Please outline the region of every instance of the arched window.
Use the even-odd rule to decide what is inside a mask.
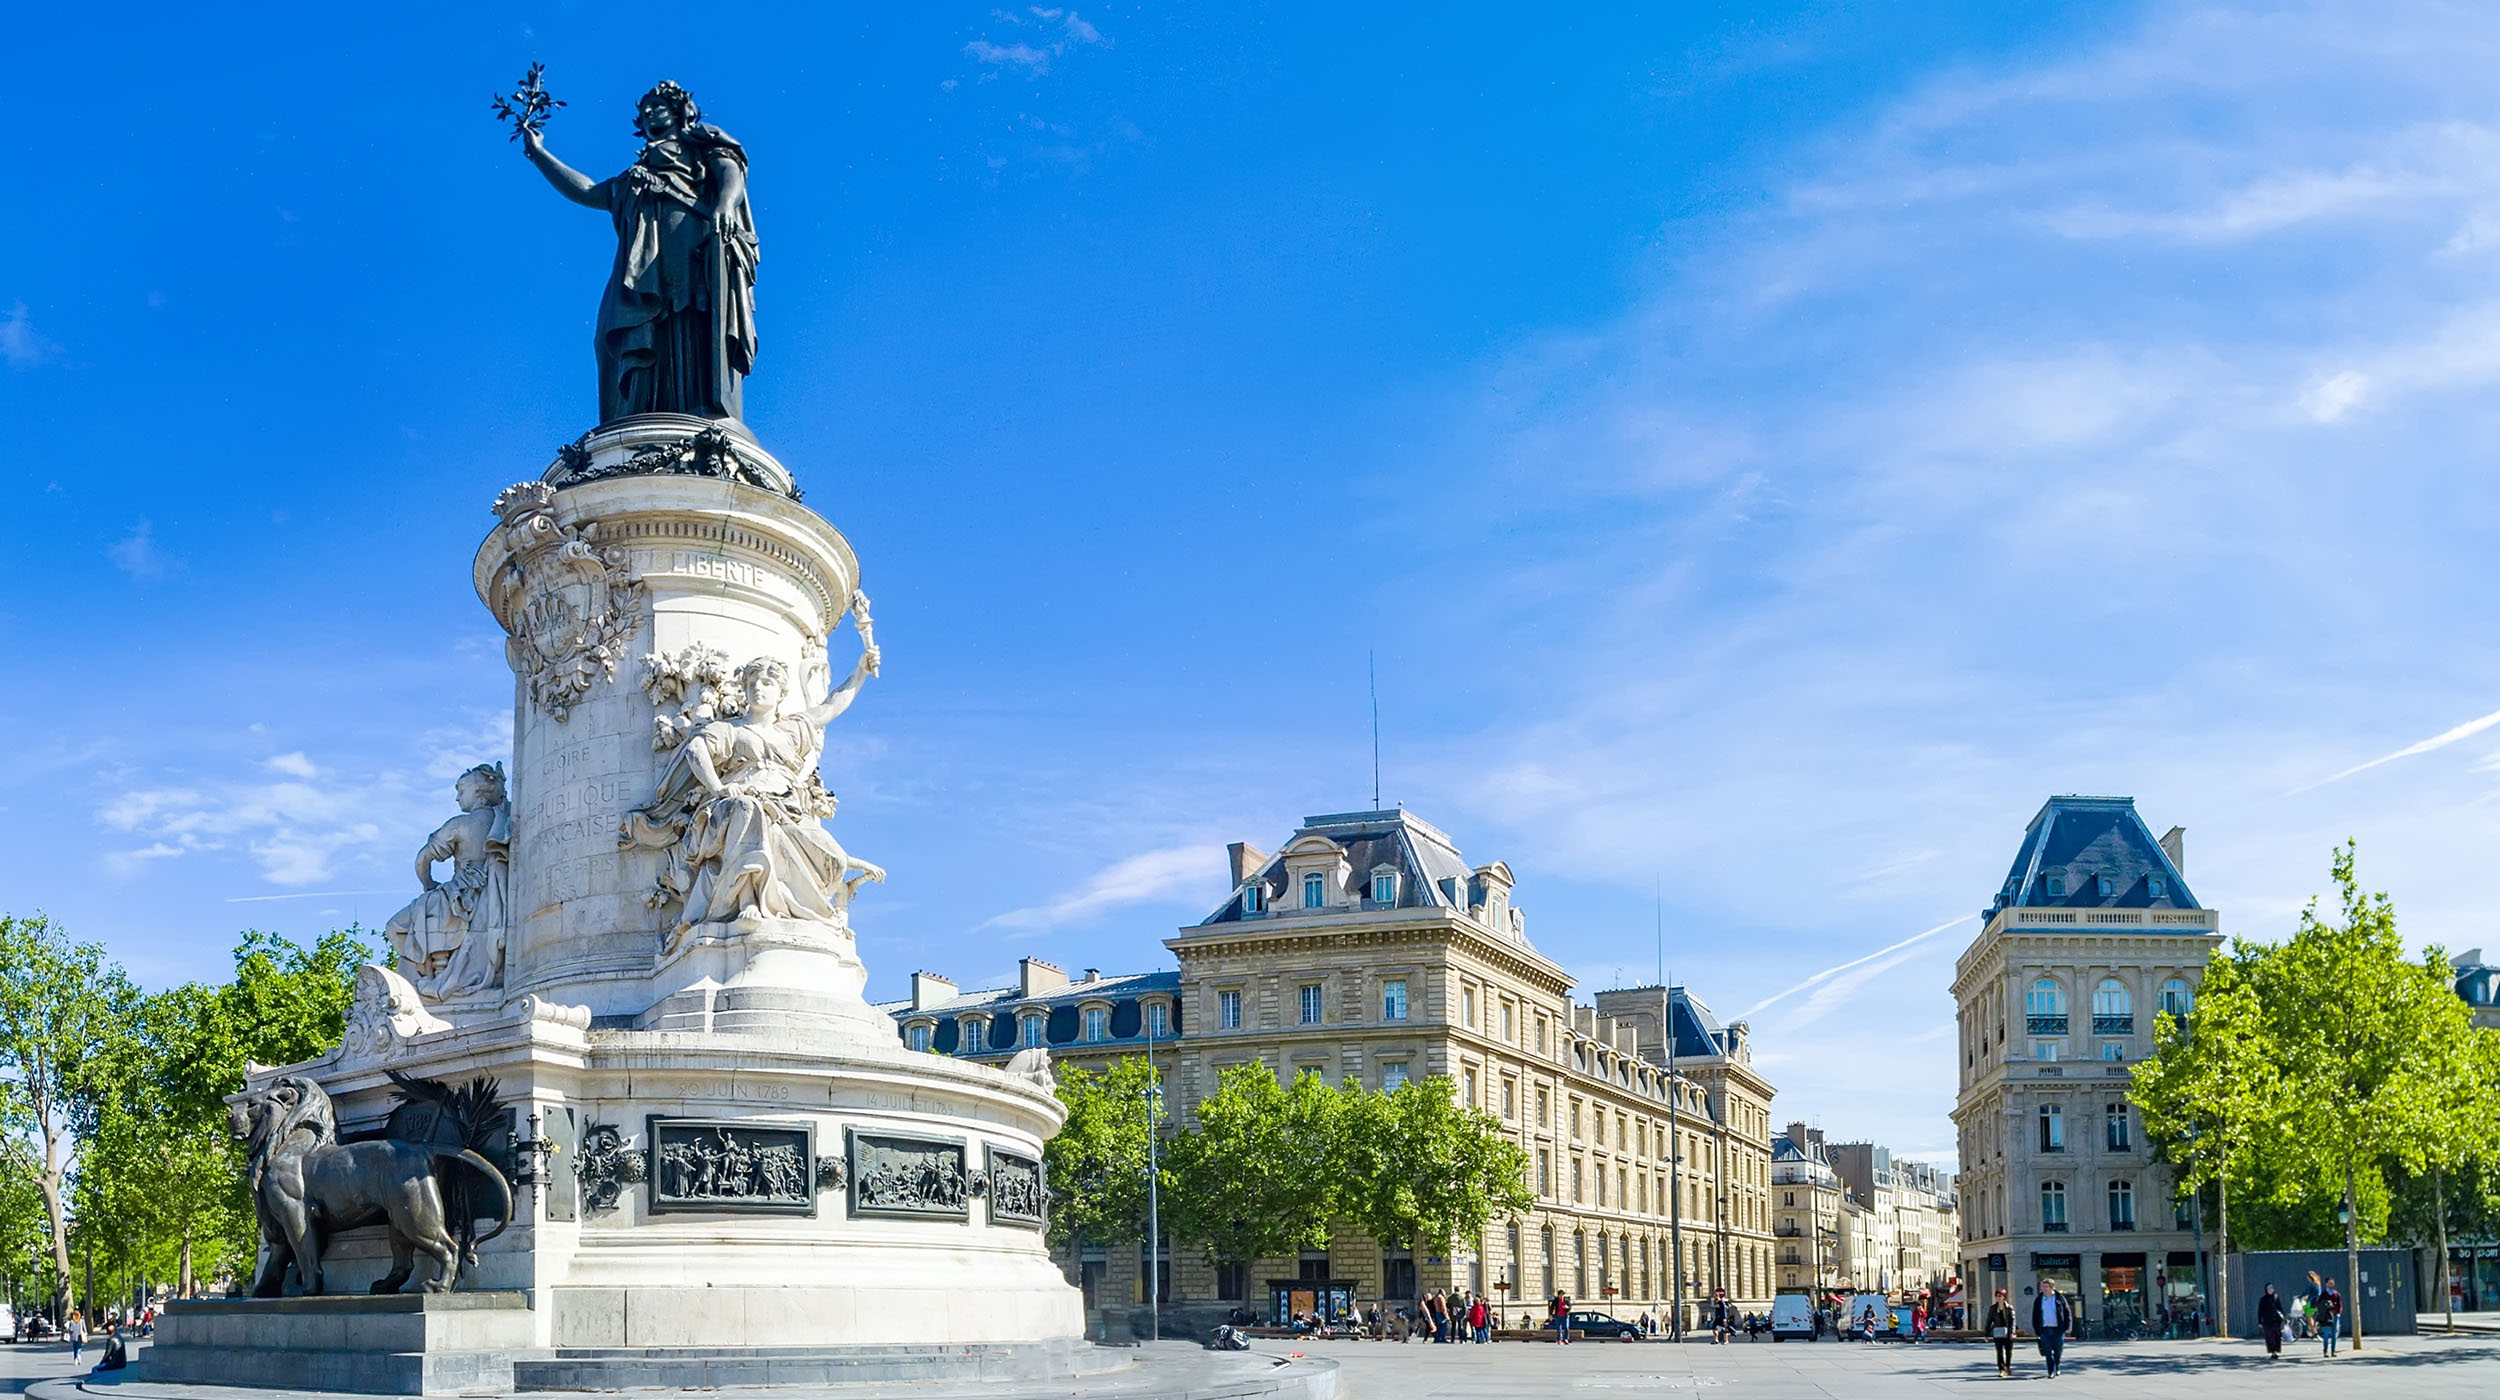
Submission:
[[[2062,1233],[2068,1230],[2066,1211],[2066,1189],[2060,1181],[2044,1181],[2040,1188],[2042,1222],[2044,1231]]]
[[[2108,1187],[2109,1222],[2111,1231],[2132,1231],[2136,1228],[2133,1193],[2131,1183],[2125,1180],[2112,1180]]]
[[[2158,994],[2159,1009],[2174,1016],[2185,1017],[2191,1013],[2193,1002],[2193,995],[2187,983],[2181,978],[2170,978],[2163,983]]]
[[[2065,998],[2062,987],[2054,978],[2041,978],[2033,984],[2026,997],[2026,1016],[2027,1034],[2033,1036],[2063,1036],[2069,1031]]]
[[[2095,1035],[2127,1035],[2133,1032],[2132,1001],[2131,993],[2124,983],[2115,978],[2106,978],[2100,981],[2093,994],[2093,1029]]]
[[[1302,883],[1303,896],[1302,901],[1303,907],[1307,909],[1316,909],[1324,907],[1326,902],[1326,879],[1320,872],[1309,872],[1304,875]]]

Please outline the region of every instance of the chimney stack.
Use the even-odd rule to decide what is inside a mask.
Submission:
[[[1067,985],[1068,979],[1064,970],[1043,960],[1027,957],[1019,961],[1019,995],[1029,998]]]
[[[2184,876],[2184,827],[2174,825],[2159,840],[2160,846],[2174,867]]]
[[[1227,847],[1232,884],[1237,887],[1266,863],[1267,856],[1246,842],[1232,842]]]
[[[950,979],[925,971],[915,971],[912,976],[911,1001],[914,1010],[927,1010],[957,996],[957,984]]]

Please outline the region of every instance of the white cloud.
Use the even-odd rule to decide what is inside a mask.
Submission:
[[[1016,36],[1001,44],[983,36],[966,43],[963,53],[993,71],[986,78],[1001,70],[1013,70],[1032,78],[1047,74],[1055,60],[1080,47],[1109,45],[1099,29],[1072,11],[1060,8],[1029,7],[1023,14],[993,9],[991,19],[1013,31],[1030,32],[1032,43]]]
[[[7,316],[0,319],[0,362],[5,362],[11,370],[28,370],[49,362],[59,355],[59,346],[41,334],[32,323],[28,306],[21,301],[13,304]]]
[[[107,830],[139,837],[148,844],[112,858],[121,869],[180,856],[239,852],[250,860],[264,881],[291,888],[329,880],[344,863],[383,852],[386,832],[402,838],[423,817],[401,776],[387,773],[355,777],[319,774],[301,753],[289,753],[263,762],[263,770],[277,775],[274,780],[250,779],[125,789],[103,801],[96,818]]]
[[[151,522],[142,518],[124,539],[107,547],[106,554],[111,563],[136,580],[143,582],[153,581],[182,567],[181,562],[168,554],[156,543]]]
[[[2500,725],[2500,712],[2495,712],[2457,725],[2438,734],[2395,751],[2345,769],[2319,781],[2293,790],[2289,795],[2295,795],[2321,787],[2398,760],[2434,751]],[[2477,764],[2478,771],[2485,765]]]
[[[318,771],[306,755],[301,750],[274,756],[264,761],[264,767],[271,771],[299,778],[308,779],[318,776]]]
[[[1139,853],[1116,862],[1048,903],[1009,911],[986,920],[981,926],[1023,931],[1051,931],[1095,917],[1109,910],[1141,904],[1213,905],[1223,894],[1224,848],[1212,845],[1187,845]]]

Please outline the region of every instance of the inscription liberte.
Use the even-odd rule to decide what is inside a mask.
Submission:
[[[670,574],[712,579],[748,587],[765,588],[780,583],[780,575],[773,570],[721,555],[672,550],[664,555],[655,551],[638,565],[643,574]]]

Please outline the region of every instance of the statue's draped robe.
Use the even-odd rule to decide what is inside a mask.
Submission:
[[[698,122],[677,138],[648,143],[632,167],[602,185],[619,240],[616,259],[600,308],[596,332],[602,423],[637,413],[672,412],[735,420],[742,417],[742,379],[752,371],[756,350],[753,292],[759,249],[745,192],[714,221],[694,211],[716,195],[716,161],[747,165],[742,146],[715,127]]]
[[[503,803],[456,816],[437,829],[420,855],[426,862],[454,861],[453,877],[426,891],[390,919],[385,932],[401,963],[401,972],[428,997],[441,1000],[476,994],[500,983],[509,915],[508,862],[511,805]]]
[[[831,810],[815,772],[823,735],[805,715],[789,715],[769,722],[717,720],[695,729],[662,774],[653,803],[627,817],[624,835],[633,844],[672,851],[663,883],[683,893],[678,927],[731,922],[745,915],[823,920],[846,916],[850,890],[844,877],[852,862],[819,820]],[[688,759],[688,751],[701,748],[722,783],[745,789],[740,795],[706,795]]]

